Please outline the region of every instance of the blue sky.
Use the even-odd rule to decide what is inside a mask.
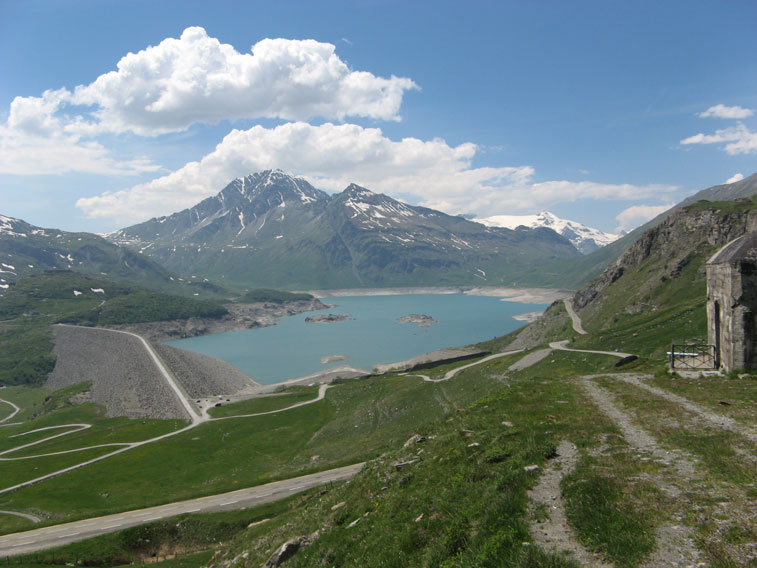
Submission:
[[[340,191],[351,181],[415,204],[482,216],[536,213],[542,209],[608,231],[631,228],[695,191],[757,172],[757,3],[750,1],[446,2],[442,1],[258,2],[0,0],[0,212],[42,226],[101,233],[184,208],[222,189],[232,178],[270,167],[300,175],[326,191]]]

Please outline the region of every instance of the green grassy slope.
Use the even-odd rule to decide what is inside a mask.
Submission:
[[[748,199],[722,202],[700,202],[677,211],[657,227],[647,232],[619,259],[618,263],[577,293],[576,306],[590,335],[576,340],[578,346],[603,344],[611,348],[652,356],[660,361],[673,341],[698,338],[707,339],[705,262],[721,247],[747,230],[748,220],[757,208],[757,197]]]
[[[195,317],[220,317],[228,312],[218,302],[152,291],[134,286],[94,278],[71,271],[49,271],[22,278],[12,285],[0,299],[0,385],[40,384],[54,367],[53,345],[50,324],[62,322],[83,325],[100,325],[154,321]]]
[[[209,561],[211,566],[259,566],[289,538],[319,533],[313,544],[285,562],[284,566],[461,566],[566,567],[578,565],[568,557],[540,549],[529,532],[529,523],[548,514],[547,509],[529,509],[528,491],[551,464],[560,441],[567,440],[578,446],[577,469],[561,481],[568,517],[580,543],[615,566],[634,568],[647,562],[660,542],[660,529],[672,523],[690,530],[704,563],[714,566],[749,566],[746,552],[757,537],[756,519],[737,513],[754,500],[753,442],[743,436],[703,426],[700,418],[681,406],[612,377],[616,357],[556,351],[523,372],[507,370],[521,355],[508,356],[467,370],[448,382],[432,384],[415,377],[392,374],[345,382],[329,390],[325,401],[269,416],[212,423],[141,451],[0,498],[0,508],[35,509],[69,518],[229,489],[368,458],[366,469],[350,482],[313,493],[270,513],[269,522],[244,528]],[[540,348],[549,340],[573,337],[572,347],[631,351],[643,357],[622,370],[662,371],[669,340],[704,332],[703,263],[714,250],[746,229],[756,203],[700,203],[680,213],[630,248],[619,272],[582,290],[579,309],[589,336],[572,333],[563,304],[553,305],[548,316],[549,325],[533,324],[532,342]],[[754,377],[685,382],[660,374],[647,382],[686,397],[753,428]],[[662,450],[694,456],[697,474],[690,479],[631,444],[595,404],[584,388],[584,375],[603,375],[593,380],[629,415],[630,421],[656,437]],[[315,393],[312,387],[262,401],[249,401],[216,409],[222,414],[277,408]],[[176,482],[159,493],[153,485],[167,472]],[[516,334],[487,343],[491,349],[503,348]],[[425,436],[424,442],[403,445],[413,433]],[[445,369],[429,369],[422,372],[437,378]],[[75,560],[87,559],[82,547]]]
[[[700,191],[614,242],[588,255],[571,260],[559,260],[538,269],[526,272],[518,277],[519,284],[523,285],[553,287],[569,289],[576,289],[586,284],[593,278],[601,273],[610,263],[615,261],[647,231],[658,226],[679,209],[686,208],[696,203],[717,202],[726,207],[726,203],[752,199],[757,193],[757,173],[738,182],[716,186]]]

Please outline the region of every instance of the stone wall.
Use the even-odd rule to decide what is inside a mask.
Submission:
[[[757,367],[757,361],[755,357],[755,339],[757,335],[757,263],[750,260],[739,261],[707,265],[707,276],[708,300],[707,306],[708,318],[708,342],[716,347],[716,353],[719,353],[719,366],[728,371],[740,369],[752,369]]]

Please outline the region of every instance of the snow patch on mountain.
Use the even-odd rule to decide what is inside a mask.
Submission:
[[[578,222],[562,219],[549,212],[545,211],[535,215],[501,215],[474,219],[474,221],[489,227],[500,227],[512,229],[522,226],[528,228],[534,228],[545,227],[553,230],[570,241],[581,253],[587,254],[607,245],[621,237],[621,234],[606,233],[597,229],[586,226]]]
[[[17,219],[0,215],[0,235],[27,237],[27,234],[18,232],[18,225],[23,222]]]

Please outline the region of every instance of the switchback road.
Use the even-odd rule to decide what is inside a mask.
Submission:
[[[362,468],[363,462],[352,465],[290,479],[216,495],[95,518],[86,519],[69,523],[40,528],[24,532],[0,536],[0,557],[5,557],[39,551],[90,538],[145,523],[186,513],[222,511],[247,508],[282,499],[314,487],[351,478]]]

